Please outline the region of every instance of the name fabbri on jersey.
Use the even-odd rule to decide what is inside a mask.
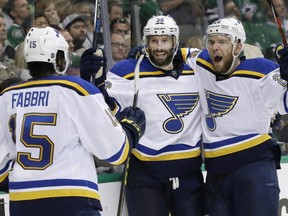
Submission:
[[[49,91],[28,91],[30,92],[13,93],[12,96],[12,109],[16,107],[21,107],[38,106],[46,106],[48,105],[49,95]]]

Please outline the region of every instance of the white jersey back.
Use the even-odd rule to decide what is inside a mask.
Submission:
[[[0,180],[4,180],[9,170],[8,161],[15,160],[15,164],[9,176],[10,198],[13,201],[72,196],[86,197],[99,200],[97,177],[93,155],[114,164],[121,164],[127,156],[129,145],[124,132],[120,125],[111,114],[100,91],[93,85],[77,77],[68,76],[58,77],[51,76],[43,79],[31,81],[7,88],[0,97],[0,120],[0,139],[1,143],[0,160]]]

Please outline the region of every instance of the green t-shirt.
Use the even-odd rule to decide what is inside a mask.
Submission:
[[[22,27],[17,24],[13,23],[9,29],[8,29],[7,33],[7,37],[10,45],[14,48],[16,48],[20,43],[24,41],[25,37],[25,33]]]

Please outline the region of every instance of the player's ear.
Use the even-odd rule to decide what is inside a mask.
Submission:
[[[242,51],[243,49],[243,43],[239,42],[235,45],[234,55],[238,56]]]

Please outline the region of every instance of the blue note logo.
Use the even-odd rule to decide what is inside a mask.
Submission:
[[[197,93],[173,93],[171,94],[158,94],[158,96],[161,101],[167,109],[170,112],[172,116],[164,121],[163,125],[163,129],[168,133],[174,134],[179,133],[183,130],[184,126],[184,124],[182,118],[188,115],[194,110],[198,103],[199,99],[199,94]]]
[[[228,113],[233,109],[237,102],[238,98],[237,96],[232,96],[217,94],[206,90],[206,96],[209,114],[206,115],[206,122],[207,126],[210,131],[214,131],[216,129],[217,125],[215,119],[217,117],[222,117],[222,116],[227,114]]]

